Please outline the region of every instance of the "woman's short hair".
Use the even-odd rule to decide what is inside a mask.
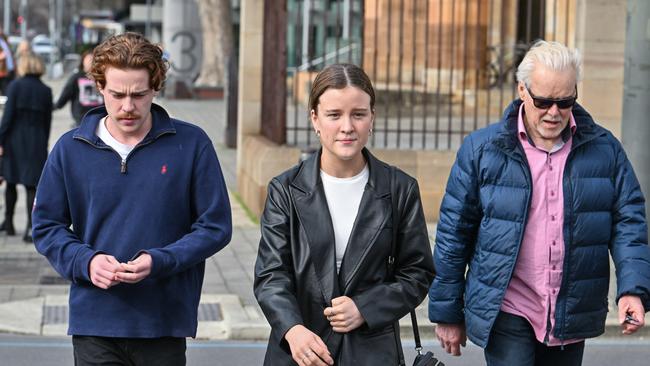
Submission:
[[[89,74],[102,89],[106,86],[105,72],[110,66],[119,69],[147,69],[149,76],[149,81],[150,87],[156,91],[162,89],[165,80],[168,64],[163,58],[163,52],[160,46],[153,44],[142,35],[134,32],[128,32],[113,36],[107,39],[94,49],[93,54],[93,61]]]
[[[39,56],[32,52],[26,52],[22,53],[18,59],[16,71],[19,76],[32,75],[41,76],[45,73],[45,68],[44,64],[42,60]]]
[[[371,110],[374,110],[375,102],[375,91],[369,78],[363,69],[353,64],[346,64],[333,64],[328,66],[317,75],[312,86],[309,98],[309,111],[317,112],[317,108],[320,96],[327,90],[331,88],[336,89],[342,89],[348,86],[353,86],[359,88],[370,96],[370,104]]]
[[[558,42],[551,42],[540,40],[532,45],[517,68],[516,77],[519,82],[523,82],[526,86],[530,86],[530,77],[537,63],[555,71],[564,71],[571,68],[575,73],[576,79],[576,83],[581,80],[582,72],[582,58],[580,52],[576,49],[571,49]]]

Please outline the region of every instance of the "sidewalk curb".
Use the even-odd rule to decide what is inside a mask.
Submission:
[[[200,321],[198,326],[196,339],[215,340],[261,340],[268,339],[270,328],[267,322],[256,309],[248,309],[243,305],[238,296],[230,294],[202,294],[200,304],[217,304],[220,311],[218,317],[222,320],[214,321]],[[67,336],[67,323],[46,323],[44,311],[45,307],[61,307],[67,314],[68,295],[48,295],[19,301],[8,302],[0,304],[0,332],[30,335],[55,336]]]
[[[623,335],[619,324],[615,317],[609,316],[606,321],[604,334],[597,337],[598,339],[605,338],[609,339],[650,340],[650,325],[648,324],[642,328],[633,335]],[[436,325],[428,321],[428,319],[418,317],[418,327],[420,335],[423,340],[432,340],[436,341],[435,329]],[[413,329],[410,318],[410,315],[408,315],[400,320],[400,334],[402,339],[413,339]]]
[[[201,299],[201,304],[216,303],[220,305],[223,320],[219,321],[203,322],[199,322],[196,339],[222,340],[253,340],[266,339],[270,333],[270,328],[266,322],[259,319],[250,319],[249,315],[238,296],[229,294],[202,294]]]
[[[254,306],[244,306],[238,296],[230,294],[203,294],[201,298],[201,304],[219,304],[221,321],[200,321],[198,326],[196,339],[207,340],[225,340],[258,341],[267,340],[270,334],[270,327],[258,308]],[[63,323],[53,324],[44,324],[44,307],[49,306],[56,306],[67,307],[68,295],[48,295],[46,296],[0,304],[0,332],[31,335],[54,336],[67,336],[67,324]],[[609,316],[606,322],[605,334],[600,337],[611,339],[622,338],[643,340],[650,339],[650,327],[644,327],[636,334],[632,336],[623,336],[616,318]],[[418,319],[418,325],[422,340],[435,340],[435,324],[431,323],[420,313]],[[400,320],[400,332],[402,339],[413,339],[413,330],[409,314]]]

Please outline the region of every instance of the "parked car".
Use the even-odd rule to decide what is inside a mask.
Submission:
[[[54,62],[58,61],[60,58],[59,50],[49,37],[43,34],[39,34],[34,37],[32,41],[32,48],[33,52],[40,56],[46,64],[50,63],[50,59]]]

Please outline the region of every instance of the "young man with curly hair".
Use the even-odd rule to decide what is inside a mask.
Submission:
[[[90,73],[104,99],[105,107],[92,110],[83,118],[80,127],[63,135],[51,152],[39,183],[33,215],[34,224],[33,233],[37,250],[47,258],[57,271],[71,282],[69,301],[69,332],[73,342],[75,365],[185,365],[186,337],[196,336],[197,313],[206,259],[224,247],[231,238],[231,217],[227,191],[215,150],[207,135],[198,127],[171,117],[152,101],[163,85],[167,68],[160,48],[134,32],[110,37],[95,49]]]

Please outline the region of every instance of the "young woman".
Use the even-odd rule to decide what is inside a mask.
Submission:
[[[261,220],[262,233],[255,270],[254,293],[272,328],[264,365],[396,365],[402,349],[395,331],[395,322],[424,300],[433,276],[432,257],[417,182],[405,173],[376,159],[365,147],[373,126],[375,94],[369,78],[358,66],[337,63],[326,68],[315,78],[309,101],[311,123],[323,147],[310,158],[272,180],[269,185],[266,205]],[[397,230],[394,270],[390,272],[388,263],[393,241],[393,230]],[[397,217],[393,219],[393,202],[397,202]]]
[[[15,235],[15,229],[13,223],[13,218],[17,195],[16,185],[21,184],[25,186],[27,194],[27,202],[26,206],[28,222],[23,241],[32,243],[31,228],[31,211],[35,196],[35,190],[47,157],[47,151],[52,115],[52,90],[39,79],[45,71],[43,63],[37,55],[30,52],[24,54],[19,58],[17,66],[18,78],[9,84],[6,103],[0,126],[0,155],[3,155],[2,174],[7,183],[5,194],[6,204],[5,219],[0,228],[10,235]]]
[[[87,75],[91,68],[93,58],[92,49],[83,52],[80,58],[80,62],[76,72],[69,77],[57,101],[54,106],[55,109],[61,109],[66,103],[70,102],[71,108],[71,113],[74,120],[74,127],[78,127],[84,115],[90,110],[98,106],[103,105],[103,98],[97,90],[95,86],[95,82],[90,79]]]

